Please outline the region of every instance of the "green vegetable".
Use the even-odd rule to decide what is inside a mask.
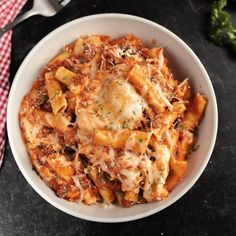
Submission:
[[[232,24],[230,14],[223,10],[223,9],[227,4],[227,0],[220,0],[212,3],[211,9],[210,26],[209,36],[212,41],[216,44],[221,46],[225,46],[229,48],[235,53],[236,53],[236,30]]]

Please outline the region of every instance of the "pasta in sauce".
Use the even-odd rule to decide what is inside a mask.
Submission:
[[[23,138],[33,167],[47,185],[60,197],[70,201],[81,202],[90,205],[98,202],[115,203],[125,207],[129,207],[136,204],[161,200],[168,197],[170,192],[183,177],[187,166],[187,155],[193,148],[196,141],[196,129],[203,116],[207,101],[203,95],[192,93],[188,79],[177,81],[168,66],[168,59],[164,56],[162,48],[149,48],[139,39],[130,34],[114,39],[103,35],[82,36],[74,42],[64,47],[61,53],[48,63],[22,102],[19,114],[19,120]]]

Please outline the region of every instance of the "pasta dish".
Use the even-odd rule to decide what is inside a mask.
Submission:
[[[203,116],[207,101],[203,95],[191,91],[189,79],[178,81],[168,66],[168,61],[163,52],[163,48],[157,47],[150,48],[132,34],[129,34],[115,39],[102,35],[82,36],[72,43],[64,47],[62,51],[47,64],[22,102],[19,113],[19,121],[23,138],[34,169],[48,186],[60,197],[73,202],[83,202],[88,205],[101,202],[129,207],[135,204],[157,201],[165,199],[171,191],[183,178],[187,165],[187,156],[194,148],[197,139],[196,129]]]

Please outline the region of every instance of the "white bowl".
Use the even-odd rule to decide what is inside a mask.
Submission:
[[[65,24],[52,32],[40,41],[30,52],[21,65],[16,75],[10,91],[8,106],[7,121],[7,126],[10,145],[17,164],[25,178],[34,189],[39,194],[52,205],[65,212],[71,215],[88,220],[100,222],[121,222],[133,220],[145,217],[158,212],[172,204],[185,194],[193,185],[202,173],[208,162],[212,152],[216,139],[218,120],[217,105],[214,91],[211,82],[205,69],[200,61],[190,48],[179,38],[174,34],[165,28],[153,22],[139,17],[121,14],[101,14],[84,17]],[[35,80],[43,67],[52,57],[56,55],[63,46],[71,42],[83,34],[103,34],[115,37],[129,33],[130,32],[145,41],[151,41],[151,39],[156,39],[158,45],[163,46],[172,66],[174,72],[178,74],[178,78],[182,80],[189,76],[192,85],[195,91],[205,94],[208,100],[208,103],[204,119],[201,123],[199,130],[198,143],[201,146],[188,158],[188,167],[185,175],[183,181],[176,186],[167,199],[159,202],[137,205],[130,208],[125,208],[117,207],[110,209],[105,209],[99,205],[89,206],[69,202],[57,197],[51,189],[46,186],[36,173],[32,170],[32,166],[22,139],[18,119],[18,115],[20,104],[24,96],[30,89],[33,81]]]

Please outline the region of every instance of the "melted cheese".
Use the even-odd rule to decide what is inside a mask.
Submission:
[[[169,166],[170,152],[167,146],[160,144],[156,146],[156,151],[151,155],[156,158],[156,162],[153,162],[146,156],[145,155],[141,162],[141,167],[144,172],[145,177],[144,192],[144,198],[149,201],[151,199],[152,201],[150,194],[151,196],[152,191],[151,187],[155,184],[157,190],[157,194],[156,199],[157,201],[159,196],[160,195],[164,185],[169,172]]]
[[[132,85],[127,82],[121,78],[115,78],[106,80],[101,90],[96,98],[94,102],[88,109],[80,110],[77,115],[78,115],[78,125],[84,129],[90,130],[106,128],[117,130],[119,129],[126,128],[133,129],[135,125],[142,117],[142,113],[143,107],[147,106],[144,100],[135,90]]]
[[[39,132],[42,128],[42,126],[43,126],[41,122],[38,122],[37,125],[33,124],[29,121],[27,116],[22,116],[21,120],[21,124],[22,128],[25,130],[25,137],[28,142],[28,145],[35,147],[40,144],[41,140],[37,137],[39,133]]]
[[[120,174],[117,178],[121,181],[122,185],[122,191],[129,191],[134,190],[132,191],[137,192],[139,183],[142,180],[138,177],[140,177],[140,171],[138,167],[139,167],[140,161],[140,157],[130,152],[126,152],[124,156],[120,158],[119,163],[121,167],[120,172],[121,176]]]
[[[122,79],[117,78],[111,81],[107,81],[109,86],[105,87],[104,96],[102,96],[101,103],[103,106],[104,111],[101,116],[106,120],[106,116],[108,117],[107,122],[107,126],[113,129],[118,129],[124,126],[131,129],[135,126],[136,122],[142,118],[142,111],[144,103],[143,99],[138,95],[132,85]]]

